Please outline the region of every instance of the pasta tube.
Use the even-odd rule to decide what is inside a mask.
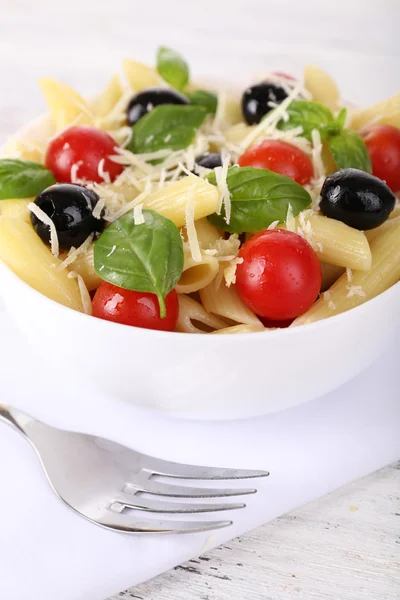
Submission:
[[[353,113],[350,123],[351,129],[358,130],[370,124],[388,124],[400,128],[400,93],[387,99],[377,103],[368,108]]]
[[[84,125],[92,124],[93,120],[93,115],[87,102],[75,91],[70,87],[53,79],[39,79],[39,85],[48,105],[57,130],[61,130],[73,123],[75,124]]]
[[[155,86],[159,86],[162,80],[154,68],[148,66],[140,62],[129,59],[125,59],[123,62],[123,67],[125,75],[130,87],[136,92],[140,92],[144,89]]]
[[[0,203],[0,215],[9,218],[14,218],[22,220],[30,224],[30,212],[27,206],[34,199],[11,199],[9,200],[5,200]]]
[[[212,330],[226,328],[228,324],[214,315],[210,315],[199,302],[184,294],[180,294],[178,297],[179,303],[179,314],[176,331],[187,333],[204,333]]]
[[[143,201],[144,208],[153,210],[172,220],[178,228],[182,227],[186,221],[187,204],[190,193],[194,193],[194,220],[207,216],[213,213],[217,210],[219,202],[219,196],[218,189],[206,181],[194,175],[189,175],[180,180],[166,185],[162,188],[150,194]]]
[[[17,275],[29,285],[49,298],[76,310],[83,312],[82,300],[77,280],[69,278],[67,269],[61,270],[57,268],[61,265],[61,261],[52,255],[49,249],[41,240],[30,225],[22,220],[0,217],[0,258]]]
[[[249,333],[263,331],[265,330],[264,326],[260,322],[260,326],[256,325],[247,325],[243,324],[229,327],[211,332],[213,334],[228,334]]]
[[[306,313],[295,320],[291,326],[311,323],[349,310],[375,297],[386,290],[399,281],[400,277],[400,222],[396,221],[389,222],[389,225],[383,235],[378,236],[371,244],[372,258],[372,268],[367,272],[358,271],[353,273],[352,280],[349,284],[346,274],[342,275],[331,288],[320,297],[317,301]]]
[[[236,290],[234,285],[227,287],[223,282],[217,287],[213,281],[211,284],[199,291],[200,297],[203,305],[207,312],[226,318],[235,323],[250,325],[261,326],[261,322],[253,312],[243,303]]]
[[[372,260],[370,247],[367,238],[363,232],[350,227],[340,221],[306,211],[302,213],[295,219],[294,230],[297,231],[300,229],[304,236],[310,243],[321,261],[335,265],[365,271],[370,269]]]
[[[101,95],[97,98],[96,98],[92,104],[92,108],[94,115],[94,117],[100,119],[106,117],[110,113],[122,96],[123,90],[120,79],[118,75],[114,75]]]
[[[304,69],[304,87],[311,93],[313,101],[319,102],[327,106],[333,110],[335,110],[339,107],[340,93],[338,88],[332,77],[324,70],[314,65],[306,65]]]
[[[185,254],[183,272],[176,286],[176,291],[180,294],[185,293],[187,294],[192,293],[210,284],[216,277],[219,271],[219,262],[214,256],[210,256],[203,254],[201,256],[202,260],[199,262],[195,262],[188,251]]]

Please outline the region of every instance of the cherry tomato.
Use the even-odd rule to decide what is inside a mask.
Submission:
[[[246,305],[258,315],[274,321],[284,321],[293,319],[307,311],[312,306],[318,295],[321,287],[322,275],[320,263],[315,253],[307,241],[297,234],[284,230],[272,230],[260,233],[244,244],[239,253],[239,257],[243,258],[243,262],[237,266],[236,277],[236,287],[239,294]]]
[[[388,125],[371,125],[363,130],[361,133],[365,141],[372,164],[373,175],[385,181],[392,191],[396,192],[400,191],[400,130],[395,127]]]
[[[278,71],[279,72],[274,71],[276,72],[272,72],[272,75],[286,79],[294,81],[296,81],[296,79],[292,76],[286,73]]]
[[[257,168],[264,168],[286,176],[291,178],[301,185],[304,185],[310,182],[313,176],[313,165],[309,157],[301,150],[295,146],[283,141],[277,140],[266,140],[258,145],[251,148],[242,155],[239,159],[239,166],[251,166]]]
[[[123,289],[107,282],[103,282],[96,291],[92,303],[92,313],[95,317],[124,324],[143,328],[168,331],[173,331],[176,326],[179,311],[178,298],[175,290],[172,290],[167,296],[165,300],[166,308],[166,318],[160,318],[159,304],[156,295],[149,293],[139,292]]]
[[[101,183],[107,180],[109,175],[110,181],[114,181],[123,170],[123,166],[110,160],[110,156],[116,154],[117,144],[110,135],[105,132],[90,126],[73,126],[64,131],[50,142],[47,150],[45,162],[47,168],[51,170],[59,183],[75,183],[94,182]]]

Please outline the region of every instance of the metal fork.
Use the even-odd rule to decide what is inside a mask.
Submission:
[[[138,520],[129,509],[158,513],[198,513],[245,508],[245,503],[205,503],[173,502],[157,499],[158,495],[176,498],[214,498],[256,493],[256,489],[232,489],[192,487],[170,484],[153,480],[153,474],[174,478],[219,480],[261,477],[269,475],[267,471],[240,470],[183,465],[148,456],[101,437],[58,429],[45,424],[18,410],[0,403],[0,419],[16,428],[32,444],[38,455],[47,477],[54,491],[69,507],[87,519],[103,527],[122,532],[150,532],[177,533],[206,531],[231,525],[233,521],[200,521]],[[143,497],[142,492],[154,496],[150,499]]]

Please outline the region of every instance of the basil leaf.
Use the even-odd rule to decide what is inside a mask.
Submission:
[[[202,106],[211,114],[215,114],[217,109],[218,99],[215,93],[204,90],[197,90],[186,94],[190,101],[194,105]]]
[[[179,230],[173,222],[160,214],[150,210],[143,210],[144,223],[136,226],[132,210],[113,222],[100,236],[94,244],[94,266],[97,273],[101,278],[119,287],[130,290],[153,293],[157,296],[160,308],[160,315],[163,319],[166,315],[165,296],[173,289],[180,277],[183,269],[183,245]]]
[[[159,47],[157,54],[157,69],[162,78],[176,89],[181,90],[186,86],[189,80],[189,68],[187,63],[179,53],[167,47]]]
[[[198,129],[203,122],[207,112],[204,107],[187,105],[165,105],[158,106],[139,120],[132,128],[133,134],[128,149],[135,153],[149,153],[164,149],[178,150],[186,148],[192,141],[195,136]]]
[[[226,223],[224,210],[220,215],[214,214],[209,217],[210,222],[219,229],[233,233],[239,233],[255,231],[266,228],[273,222],[277,220],[283,222],[286,218],[290,203],[294,217],[312,203],[308,192],[299,184],[289,178],[266,169],[259,169],[251,167],[241,167],[235,166],[228,169],[227,183],[231,196],[231,216],[229,224]],[[216,181],[215,173],[211,173],[206,177],[208,181],[215,185]]]
[[[344,128],[347,116],[347,110],[346,108],[342,108],[339,112],[336,118],[335,123],[339,130],[340,131]]]
[[[339,169],[348,168],[355,168],[370,173],[372,172],[371,160],[369,156],[365,142],[360,135],[352,131],[344,130],[341,133],[333,136],[328,139],[328,144],[336,165]]]
[[[49,186],[55,184],[56,180],[53,174],[41,164],[17,159],[2,159],[0,162],[0,200],[13,199],[24,199],[36,196]]]
[[[311,140],[312,129],[316,129],[320,132],[322,141],[329,136],[329,127],[335,124],[334,118],[330,109],[322,104],[316,102],[301,100],[295,100],[288,106],[287,111],[289,117],[288,121],[281,120],[278,125],[278,129],[285,130],[292,129],[301,125],[303,129],[303,137]]]

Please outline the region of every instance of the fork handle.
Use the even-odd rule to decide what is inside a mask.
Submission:
[[[29,439],[28,434],[26,430],[27,425],[35,420],[28,415],[14,408],[1,403],[0,404],[0,420],[12,426],[16,429],[23,435]]]

